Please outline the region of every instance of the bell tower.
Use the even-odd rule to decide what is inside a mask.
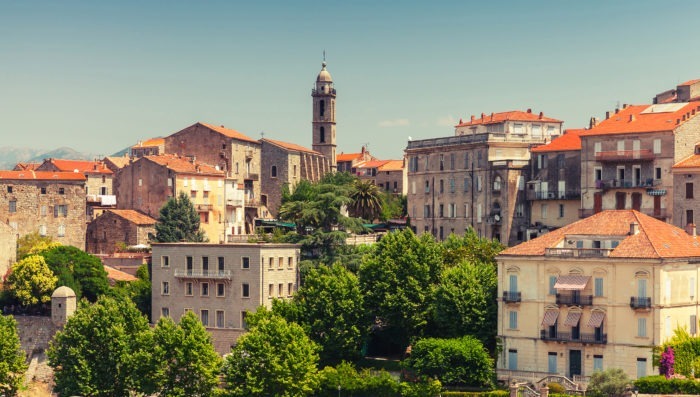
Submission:
[[[312,132],[313,136],[312,145],[312,149],[323,154],[328,159],[331,166],[331,171],[335,172],[337,168],[336,155],[336,130],[335,111],[336,93],[330,73],[326,69],[325,59],[322,65],[322,69],[318,75],[314,89],[312,89],[313,107]]]

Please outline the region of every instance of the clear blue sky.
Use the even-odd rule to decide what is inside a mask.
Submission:
[[[476,114],[528,108],[565,121],[565,128],[584,127],[592,115],[600,117],[618,103],[648,103],[654,94],[700,76],[700,50],[695,17],[700,14],[699,1],[529,1],[525,2],[449,1],[427,2],[365,1],[212,1],[206,2],[184,1],[139,2],[125,1],[7,1],[0,2],[0,146],[72,147],[78,150],[109,154],[148,137],[168,135],[198,121],[226,125],[257,139],[264,130],[265,136],[311,146],[311,91],[325,49],[337,90],[338,151],[353,152],[368,142],[372,153],[384,158],[400,158],[409,135],[415,139],[451,135],[455,121]]]

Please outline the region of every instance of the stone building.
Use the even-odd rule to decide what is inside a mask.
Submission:
[[[130,148],[130,153],[131,157],[136,158],[147,156],[159,155],[165,153],[165,138],[153,138],[145,141],[140,141],[135,145]]]
[[[312,132],[312,149],[320,153],[328,159],[332,172],[337,171],[336,154],[336,108],[335,104],[336,100],[336,92],[331,75],[326,69],[326,62],[322,62],[322,69],[319,73],[316,80],[315,86],[312,90],[313,105]]]
[[[153,247],[152,284],[152,323],[157,322],[160,317],[169,316],[177,321],[186,311],[193,311],[212,334],[217,350],[222,354],[229,351],[231,343],[244,331],[246,314],[254,311],[260,306],[271,307],[273,298],[288,299],[294,295],[298,285],[299,246],[291,244],[213,244],[191,243],[154,243]]]
[[[501,252],[496,258],[498,269],[498,311],[497,334],[504,345],[497,361],[497,373],[500,380],[517,381],[528,375],[538,380],[549,375],[562,375],[572,378],[589,376],[595,371],[621,367],[631,379],[653,374],[652,349],[670,338],[677,327],[685,327],[691,335],[697,336],[699,303],[698,278],[700,274],[700,246],[697,236],[634,210],[606,210]]]
[[[264,138],[260,140],[263,166],[261,172],[262,204],[273,217],[277,217],[281,201],[282,190],[285,185],[292,189],[301,180],[306,180],[314,182],[320,180],[325,173],[330,172],[330,165],[328,158],[317,152],[296,144]]]
[[[165,138],[165,153],[195,158],[197,162],[208,165],[222,171],[227,179],[231,179],[234,186],[243,185],[245,196],[244,203],[246,234],[254,232],[254,219],[260,216],[259,212],[261,195],[260,184],[260,142],[237,131],[220,126],[216,126],[204,123],[197,123]]]
[[[693,154],[695,146],[700,140],[700,102],[674,102],[661,104],[643,105],[624,105],[622,109],[607,113],[606,119],[581,134],[582,145],[581,160],[582,217],[608,209],[634,209],[654,217],[673,223],[673,199],[671,193],[673,188],[672,165]]]
[[[81,249],[85,248],[86,218],[86,209],[85,188],[86,178],[82,173],[41,171],[0,171],[0,221],[9,225],[16,233],[20,237],[30,233],[37,232],[43,236],[49,236],[56,241],[64,245],[71,245]]]
[[[4,222],[0,222],[0,280],[4,277],[13,264],[16,262],[17,242],[17,231]]]
[[[372,156],[365,146],[362,146],[361,152],[357,153],[341,153],[336,155],[337,169],[338,172],[348,172],[354,174],[356,173],[356,166],[362,163],[367,162],[373,160],[378,160],[376,157]]]
[[[525,182],[529,177],[530,148],[547,142],[561,134],[562,121],[528,111],[515,111],[487,114],[472,118],[456,126],[454,136],[409,141],[404,153],[408,163],[408,209],[415,232],[428,232],[443,240],[451,233],[461,234],[471,226],[480,236],[497,239],[510,246],[525,240],[525,230],[529,224],[525,196]]]
[[[200,216],[200,226],[211,242],[224,241],[228,221],[225,217],[226,210],[225,183],[224,172],[189,158],[182,157],[175,155],[160,155],[158,156],[146,156],[138,159],[118,172],[115,179],[115,188],[118,208],[136,210],[153,218],[157,218],[163,205],[172,197],[178,196],[182,191],[190,198]]]
[[[527,240],[553,229],[567,225],[579,219],[580,197],[581,142],[580,135],[584,130],[569,129],[546,145],[534,147],[531,151],[530,177],[526,186],[526,198],[529,204],[530,222],[526,235]]]
[[[406,180],[407,176],[403,160],[371,160],[366,162],[356,164],[353,169],[356,176],[362,180],[369,180],[381,190],[390,193],[399,195],[408,193],[406,190],[407,184]]]
[[[673,182],[673,224],[692,232],[693,228],[697,234],[697,228],[694,213],[696,209],[700,209],[700,194],[695,194],[695,187],[696,183],[700,188],[700,145],[697,145],[694,154],[676,163],[672,168]]]
[[[109,195],[113,195],[113,171],[107,167],[105,163],[101,161],[87,161],[77,160],[51,159],[46,159],[36,170],[41,171],[75,172],[83,174],[86,178],[86,183],[85,194],[102,196]]]
[[[130,164],[131,160],[129,156],[123,155],[125,156],[110,156],[103,158],[102,162],[104,163],[106,167],[110,169],[115,174],[121,169]]]
[[[155,236],[155,226],[156,220],[149,216],[134,210],[126,209],[127,210],[108,209],[87,225],[86,252],[93,254],[112,254],[117,251],[122,244],[127,246],[148,245],[152,236]]]

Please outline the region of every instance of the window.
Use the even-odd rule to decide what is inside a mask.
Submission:
[[[449,191],[450,193],[454,193],[455,191],[455,180],[454,178],[450,178],[449,181]]]
[[[547,204],[541,204],[541,217],[542,219],[546,219],[547,218],[548,206]]]
[[[277,296],[280,297],[284,296],[284,292],[283,288],[284,284],[283,283],[279,283],[278,286],[278,292]]]
[[[284,258],[283,257],[279,257],[278,260],[278,269],[282,269],[283,267],[284,262]]]
[[[532,128],[532,136],[536,138],[541,137],[542,137],[542,126],[538,124],[533,124],[531,128]]]
[[[655,170],[655,179],[660,180],[662,176],[662,171],[660,167],[656,167]]]
[[[13,200],[9,201],[9,212],[12,213],[16,213],[17,209],[17,204],[16,200]]]
[[[637,358],[637,378],[641,378],[646,376],[647,372],[646,358]]]
[[[554,275],[550,275],[549,278],[549,294],[552,295],[556,295],[556,290],[554,287],[558,278],[558,276]]]
[[[62,216],[65,217],[67,216],[67,205],[55,205],[54,208],[54,217]]]
[[[595,142],[594,145],[594,153],[597,154],[602,151],[602,143],[600,142]]]
[[[450,155],[450,169],[453,170],[455,169],[455,155],[456,154],[452,153]]]
[[[470,184],[470,178],[466,177],[464,179],[463,191],[466,192],[470,191],[469,190]]]
[[[685,198],[688,199],[694,199],[693,184],[692,182],[690,183],[686,183],[685,186]]]
[[[470,153],[466,152],[464,154],[464,169],[469,169],[470,167],[469,158],[469,154]]]
[[[218,274],[220,275],[224,275],[225,267],[225,261],[224,257],[218,257]]]
[[[291,297],[293,292],[293,283],[288,283],[287,288],[287,295]]]
[[[513,134],[523,134],[524,132],[524,127],[522,123],[514,123],[513,126]]]
[[[249,285],[248,283],[243,283],[242,286],[242,296],[243,298],[247,298],[250,296]]]
[[[564,204],[558,204],[558,208],[559,218],[563,218],[564,216],[565,209]]]
[[[430,206],[431,205],[425,205],[424,208],[424,218],[429,218],[431,217]]]
[[[288,257],[287,264],[288,269],[293,269],[294,264],[294,260],[292,256]]]
[[[161,317],[169,317],[169,308],[167,307],[162,307],[161,310]]]
[[[594,355],[593,358],[593,370],[594,372],[603,370],[603,356],[601,355]]]
[[[216,286],[217,287],[216,292],[216,296],[219,297],[224,297],[225,295],[225,284],[223,283],[217,283]]]
[[[508,369],[511,370],[517,370],[518,366],[517,359],[517,350],[515,349],[509,349],[508,352]]]
[[[275,165],[274,164],[271,168],[271,176],[272,178],[276,178],[277,176],[277,166]]]
[[[557,373],[557,352],[548,352],[548,372],[551,373]]]
[[[638,318],[638,325],[637,336],[640,337],[646,337],[647,335],[647,331],[646,318]]]
[[[595,296],[600,297],[604,295],[603,290],[603,278],[595,278],[594,282],[595,290],[594,292]]]
[[[324,100],[320,100],[319,103],[319,113],[321,117],[323,117],[325,112],[325,102]]]
[[[691,335],[695,335],[697,332],[697,324],[698,326],[697,316],[695,315],[690,315],[689,324],[689,330]]]
[[[654,139],[653,144],[653,153],[656,154],[660,154],[661,152],[661,139]]]
[[[192,275],[193,267],[193,257],[191,256],[187,256],[186,259],[186,267],[187,275]]]
[[[169,282],[163,281],[161,287],[161,294],[164,295],[169,295]]]
[[[7,192],[9,193],[13,193],[13,187],[11,186],[7,186]]]
[[[48,208],[46,205],[42,205],[40,208],[40,216],[44,217],[47,216]]]
[[[224,328],[225,321],[224,316],[224,311],[222,310],[217,310],[216,313],[216,327],[219,328]]]
[[[197,196],[197,191],[193,190],[190,193],[190,198],[195,199]]]
[[[209,283],[207,282],[201,284],[201,296],[209,296]]]
[[[441,154],[439,156],[439,170],[444,170],[444,156],[445,155]]]
[[[47,234],[47,229],[46,225],[40,225],[39,230],[39,234],[42,236],[46,236]]]
[[[191,282],[187,282],[185,286],[185,295],[188,296],[193,296],[193,283]]]
[[[65,189],[62,187],[58,189],[58,194],[62,195],[65,194]]]
[[[323,143],[325,142],[325,129],[322,125],[320,128],[320,142]]]
[[[525,206],[524,203],[517,203],[515,209],[515,216],[518,217],[524,217]]]
[[[465,204],[464,207],[465,211],[464,212],[464,217],[467,218],[469,217],[469,204]]]
[[[441,179],[439,181],[439,193],[444,193],[444,181],[445,180]]]
[[[204,256],[203,258],[202,256],[202,275],[206,276],[209,275],[209,264],[208,257]]]
[[[161,256],[161,267],[169,267],[169,257],[167,256]]]
[[[431,181],[427,180],[425,182],[425,193],[430,193],[430,182]]]
[[[43,196],[44,193],[45,195],[47,191],[46,187],[42,187],[41,186],[40,191]]]
[[[690,209],[686,210],[686,224],[691,223],[695,223],[694,220],[694,210]]]
[[[477,206],[477,213],[476,218],[477,216],[477,222],[480,223],[481,223],[482,219],[482,205],[480,202]]]
[[[241,314],[241,328],[246,329],[247,327],[247,320],[246,322],[247,313],[246,311],[242,311]]]
[[[518,325],[518,312],[516,311],[510,311],[509,314],[509,329],[517,329]]]
[[[594,180],[597,181],[601,181],[602,179],[602,168],[600,167],[595,167],[594,170]]]
[[[547,135],[550,136],[555,134],[555,127],[550,125],[551,126],[547,126]]]
[[[439,218],[443,218],[444,216],[444,206],[443,204],[439,204],[439,208],[438,215]]]
[[[450,203],[448,206],[448,216],[451,218],[455,218],[457,215],[457,208],[455,203]]]
[[[250,267],[250,258],[248,257],[242,257],[242,263],[241,265],[242,269],[249,269]]]
[[[502,183],[502,181],[501,177],[497,175],[494,179],[493,184],[493,191],[496,192],[500,192]]]
[[[273,269],[274,265],[274,258],[270,257],[268,260],[269,264],[269,266],[268,264],[269,269]]]
[[[429,170],[429,155],[426,155],[424,163],[424,170],[427,171]]]
[[[268,289],[268,297],[269,299],[273,298],[274,294],[274,284],[269,284]]]
[[[209,312],[207,309],[203,309],[200,311],[200,315],[201,321],[203,326],[207,327],[209,324],[209,320],[208,316]]]
[[[64,237],[65,235],[66,229],[65,225],[61,224],[58,228],[57,235],[59,237]]]

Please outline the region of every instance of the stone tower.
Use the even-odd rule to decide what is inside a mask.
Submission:
[[[337,168],[336,155],[336,130],[335,111],[336,93],[330,73],[326,69],[326,62],[322,62],[322,69],[318,75],[314,89],[312,89],[313,107],[313,117],[312,121],[313,135],[312,148],[326,157],[330,164],[331,171],[335,172]]]
[[[66,286],[61,286],[54,291],[51,298],[51,306],[52,322],[57,326],[61,327],[65,325],[68,318],[73,315],[76,310],[76,295],[72,289]]]

